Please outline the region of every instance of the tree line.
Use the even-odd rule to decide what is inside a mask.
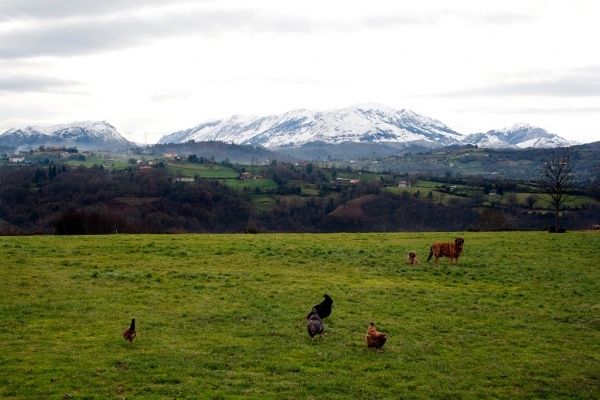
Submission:
[[[253,207],[253,193],[233,189],[219,180],[198,178],[193,182],[174,182],[164,168],[153,168],[149,170],[110,172],[99,166],[88,168],[52,163],[46,166],[0,166],[0,231],[5,234],[24,233],[66,234],[165,233],[193,232],[206,233],[239,232],[319,232],[388,231],[459,231],[469,229],[540,229],[554,224],[555,213],[531,210],[523,211],[509,205],[492,205],[493,215],[483,219],[481,208],[472,201],[435,202],[426,194],[404,192],[398,195],[383,189],[385,178],[351,185],[330,183],[335,170],[326,171],[309,165],[302,168],[289,164],[273,162],[270,166],[261,170],[262,174],[277,181],[277,187],[270,195],[276,199],[276,205],[266,212]],[[600,220],[600,209],[591,206],[563,214],[560,223],[572,229],[582,229]],[[318,195],[302,194],[297,181],[312,182],[318,189]],[[472,184],[492,188],[488,182],[473,178]],[[504,183],[503,189],[507,191],[511,183]],[[500,189],[497,182],[493,187]]]

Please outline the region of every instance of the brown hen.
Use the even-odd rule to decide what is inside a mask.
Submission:
[[[366,340],[368,348],[374,347],[379,350],[385,343],[387,339],[386,337],[386,333],[381,333],[377,331],[375,327],[373,322],[371,322],[366,335]]]

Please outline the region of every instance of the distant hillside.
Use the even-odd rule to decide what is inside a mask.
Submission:
[[[211,158],[213,156],[215,160],[220,161],[227,159],[231,162],[250,163],[254,160],[256,162],[263,162],[266,160],[272,160],[291,161],[295,158],[259,146],[243,145],[220,142],[221,141],[210,141],[196,142],[191,140],[184,143],[158,144],[153,145],[147,149],[151,151],[156,155],[161,155],[165,153],[176,153],[181,156],[185,156],[194,154],[198,157]]]
[[[345,142],[338,144],[331,144],[323,142],[311,142],[295,148],[291,148],[279,149],[279,151],[291,156],[306,160],[326,160],[330,158],[350,160],[351,159],[369,157],[369,158],[380,157],[385,157],[399,154],[403,150],[391,144],[375,143],[365,143]],[[421,151],[428,151],[429,149],[421,147]]]
[[[16,147],[8,146],[0,146],[0,155],[5,154],[9,155],[14,153],[16,151]]]
[[[591,150],[600,151],[600,141],[596,141],[598,142],[594,142],[580,145],[575,146],[576,149],[586,149]]]
[[[414,152],[407,152],[403,154],[384,157],[374,157],[349,160],[331,160],[341,167],[362,168],[379,172],[389,171],[397,173],[416,173],[423,172],[441,176],[445,175],[458,176],[480,175],[492,179],[496,178],[536,180],[540,179],[540,168],[554,149],[500,149],[478,148],[472,147],[446,147],[436,151]],[[599,162],[600,154],[599,144],[588,144],[575,147],[577,154],[577,166],[575,171],[577,179],[584,181],[589,179],[590,175]]]

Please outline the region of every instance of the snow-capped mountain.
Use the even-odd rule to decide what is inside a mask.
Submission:
[[[190,140],[201,141],[215,140],[243,144],[261,145],[268,148],[298,147],[313,142],[321,142],[331,144],[338,144],[346,142],[400,144],[404,146],[417,145],[431,148],[435,148],[458,143],[465,136],[454,131],[441,122],[418,114],[409,110],[396,110],[386,106],[377,104],[364,104],[331,111],[294,110],[281,115],[273,115],[265,117],[236,115],[228,119],[208,121],[193,128],[163,136],[158,143],[182,143]]]
[[[121,135],[117,131],[113,126],[103,121],[85,121],[47,127],[29,126],[23,129],[9,129],[0,136],[0,145],[15,147],[22,149],[35,149],[41,145],[48,146],[75,146],[81,149],[108,149],[125,148],[130,142]]]
[[[468,144],[478,145],[479,147],[494,148],[552,148],[573,145],[569,141],[555,134],[553,134],[544,129],[527,124],[517,124],[500,130],[491,130],[484,133],[477,133],[466,136],[461,143]]]

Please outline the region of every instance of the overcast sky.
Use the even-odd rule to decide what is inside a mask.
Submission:
[[[600,141],[600,22],[600,1],[584,1],[351,1],[209,0],[203,1],[163,0],[0,0],[0,133],[12,127],[42,126],[86,120],[106,120],[131,141],[154,143],[163,135],[194,126],[204,121],[239,114],[273,115],[300,108],[320,110],[342,108],[359,103],[374,102],[400,109],[405,108],[439,120],[458,132],[469,134],[527,122],[578,142]]]

